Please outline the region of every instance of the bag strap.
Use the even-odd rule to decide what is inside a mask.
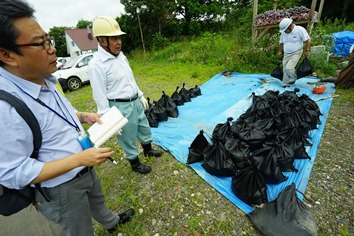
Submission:
[[[3,100],[7,102],[16,109],[17,113],[23,118],[30,128],[33,134],[33,144],[34,148],[32,153],[30,157],[36,159],[38,158],[39,152],[42,142],[42,135],[38,121],[32,112],[24,102],[18,98],[7,92],[3,90],[0,90],[0,99]],[[35,184],[36,187],[46,200],[49,202],[49,200],[45,194],[40,186],[40,184]]]
[[[0,99],[3,100],[7,102],[16,109],[17,113],[24,119],[30,128],[33,134],[33,141],[34,149],[31,155],[31,158],[33,158],[37,159],[41,145],[42,141],[42,135],[39,124],[36,118],[31,111],[24,102],[6,91],[0,90]]]

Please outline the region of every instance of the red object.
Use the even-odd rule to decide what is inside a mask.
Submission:
[[[326,86],[324,85],[320,85],[322,86],[317,86],[313,88],[313,93],[318,94],[323,94],[326,89]]]

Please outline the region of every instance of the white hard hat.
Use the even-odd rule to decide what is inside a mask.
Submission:
[[[117,21],[111,17],[107,16],[99,16],[94,20],[92,29],[94,37],[101,36],[117,36],[121,35],[126,34],[125,32],[121,31],[121,29]]]
[[[293,20],[289,18],[284,18],[279,24],[279,32],[283,33],[281,32],[283,32],[292,24]]]

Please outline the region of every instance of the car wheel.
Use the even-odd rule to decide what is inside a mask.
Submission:
[[[68,89],[72,91],[76,90],[80,88],[81,88],[82,84],[81,80],[77,77],[71,77],[73,78],[69,78],[67,84]]]

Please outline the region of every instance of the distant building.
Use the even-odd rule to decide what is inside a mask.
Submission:
[[[71,57],[93,52],[97,51],[98,44],[97,40],[93,36],[91,29],[88,26],[87,29],[71,29],[65,30],[65,36],[66,40],[67,50],[68,53]]]

